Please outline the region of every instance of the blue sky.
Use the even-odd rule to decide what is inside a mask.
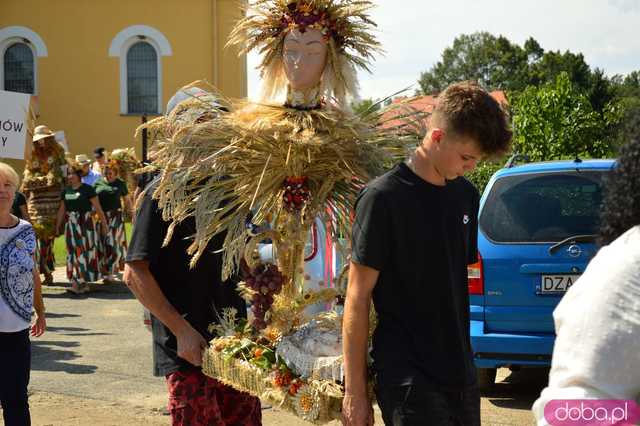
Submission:
[[[452,43],[457,35],[479,31],[487,31],[495,35],[503,35],[512,41],[521,44],[530,36],[535,38],[545,50],[555,50],[581,52],[590,66],[602,68],[607,75],[623,74],[640,69],[640,0],[438,0],[374,0],[378,6],[371,14],[378,25],[378,35],[386,54],[377,58],[372,67],[373,74],[360,73],[361,94],[363,98],[378,98],[386,96],[415,83],[421,71],[427,70],[440,59],[442,51]],[[249,97],[255,97],[258,92],[259,77],[255,68],[259,58],[252,53],[248,58],[249,74]]]

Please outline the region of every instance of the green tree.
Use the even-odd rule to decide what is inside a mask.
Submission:
[[[602,70],[596,69],[592,70],[581,53],[553,51],[545,51],[535,39],[530,38],[521,46],[502,36],[495,36],[487,32],[479,32],[471,34],[464,34],[454,39],[452,46],[448,47],[443,51],[441,59],[427,71],[421,73],[418,81],[420,88],[418,94],[432,94],[440,92],[451,83],[466,80],[473,80],[489,90],[503,90],[511,93],[513,99],[528,86],[554,82],[558,75],[563,72],[567,73],[571,82],[588,96],[589,100],[596,111],[603,112],[604,108],[615,96],[615,88],[611,81],[605,76]]]
[[[616,87],[612,80],[606,77],[602,69],[596,68],[591,74],[589,81],[589,85],[585,92],[587,95],[593,107],[596,111],[603,112],[606,106],[616,98]]]
[[[613,77],[611,80],[616,93],[616,100],[620,119],[615,128],[612,132],[615,136],[615,146],[618,147],[630,141],[631,139],[640,137],[640,71],[634,71],[625,76],[618,75]]]
[[[441,91],[451,83],[466,80],[473,80],[489,89],[515,90],[523,88],[526,83],[529,56],[536,59],[541,51],[540,46],[535,40],[531,39],[526,43],[527,49],[523,49],[502,36],[497,37],[487,32],[479,32],[468,35],[464,34],[455,39],[452,46],[445,49],[442,55],[442,59],[429,70],[420,74],[419,82],[421,94],[433,94]]]
[[[538,87],[531,86],[526,89],[512,102],[514,135],[514,151],[528,155],[534,161],[579,157],[605,157],[611,155],[613,141],[607,137],[607,129],[616,124],[620,117],[616,104],[608,104],[602,113],[594,110],[587,96],[574,85],[566,72],[562,72],[556,77],[555,82]]]
[[[558,51],[547,51],[542,55],[538,61],[531,63],[529,68],[528,85],[537,85],[555,81],[556,77],[562,72],[567,73],[571,82],[579,88],[586,91],[590,86],[591,72],[589,65],[586,63],[582,54],[575,54],[569,51],[562,53]]]
[[[611,82],[615,88],[616,94],[619,98],[632,97],[640,97],[640,71],[633,71],[625,76],[621,75],[617,75],[611,78]]]
[[[471,172],[465,175],[465,176],[470,182],[474,184],[480,193],[482,194],[491,177],[492,177],[494,173],[503,167],[503,163],[485,161],[481,163]]]
[[[618,138],[616,146],[620,146],[630,141],[631,140],[640,138],[640,97],[634,98],[626,98],[625,103],[624,114],[621,120],[621,124],[618,129],[619,129]]]
[[[363,116],[367,113],[379,110],[381,107],[381,103],[378,101],[368,98],[369,99],[364,99],[359,102],[354,102],[351,106],[353,111],[358,115]]]

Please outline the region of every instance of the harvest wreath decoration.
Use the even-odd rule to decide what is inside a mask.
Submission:
[[[252,318],[243,321],[237,311],[226,310],[212,329],[217,335],[204,355],[203,372],[238,389],[280,405],[308,421],[322,423],[339,418],[343,394],[342,381],[341,302],[344,298],[344,272],[338,286],[313,286],[304,278],[304,248],[313,223],[323,223],[337,249],[347,258],[348,242],[340,243],[350,234],[352,207],[363,185],[403,158],[420,140],[424,131],[422,114],[399,102],[385,109],[372,108],[359,115],[350,111],[346,98],[356,93],[355,67],[366,68],[373,52],[380,46],[370,32],[374,26],[366,14],[372,5],[370,1],[324,0],[291,1],[257,0],[231,35],[231,44],[240,44],[243,52],[257,47],[266,56],[261,65],[268,95],[262,102],[226,100],[207,84],[198,81],[182,89],[185,93],[199,93],[180,103],[166,115],[144,125],[156,135],[151,154],[152,166],[161,172],[154,194],[166,220],[171,223],[165,242],[170,241],[175,225],[190,217],[195,218],[195,234],[188,250],[194,266],[214,235],[224,235],[222,279],[227,279],[243,269],[243,278],[237,289],[251,306]],[[283,52],[290,34],[314,36],[325,43],[327,59],[317,85],[305,89],[291,86]],[[268,229],[257,233],[248,232],[247,217],[255,224],[269,224]],[[260,255],[260,246],[269,240],[274,254],[269,260]],[[276,103],[270,96],[286,89],[286,103]]]

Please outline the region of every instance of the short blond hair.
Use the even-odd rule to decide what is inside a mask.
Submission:
[[[16,189],[19,187],[20,180],[19,176],[15,170],[11,166],[6,163],[0,162],[0,175],[7,179],[11,184],[13,184]]]

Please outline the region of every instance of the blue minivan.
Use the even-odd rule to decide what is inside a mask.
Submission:
[[[497,367],[513,368],[550,365],[555,336],[552,313],[565,292],[579,277],[597,251],[596,236],[598,230],[603,178],[613,168],[614,160],[576,160],[509,165],[495,173],[485,189],[480,202],[478,244],[479,254],[477,263],[469,267],[470,320],[471,339],[480,387],[485,389],[494,384]]]

